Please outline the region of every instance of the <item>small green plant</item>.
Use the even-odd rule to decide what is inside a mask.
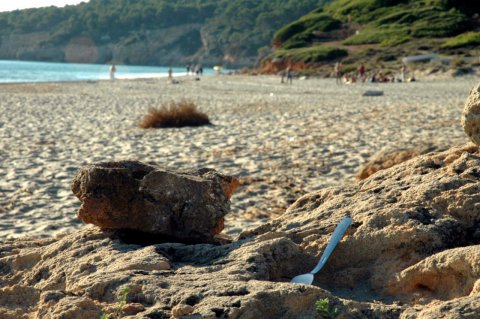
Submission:
[[[328,298],[324,298],[316,301],[315,306],[316,312],[326,318],[332,319],[337,317],[339,314],[339,309],[336,307],[332,307],[331,308],[330,303]]]
[[[120,300],[117,305],[115,312],[117,316],[117,317],[121,317],[123,314],[123,306],[125,306],[127,302],[128,286],[125,286],[121,289],[120,294]]]
[[[127,297],[129,289],[129,287],[125,286],[121,289],[120,294],[120,299],[115,308],[115,310],[113,314],[115,318],[121,318],[123,315],[123,307],[126,305],[127,301]],[[102,319],[111,319],[112,314],[101,314],[103,315],[99,318]]]

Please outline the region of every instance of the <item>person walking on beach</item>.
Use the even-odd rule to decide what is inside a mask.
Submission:
[[[342,83],[342,74],[343,66],[341,62],[336,62],[334,66],[334,72],[336,79],[336,83],[337,85],[341,85]]]
[[[286,71],[287,83],[291,85],[293,80],[293,74],[291,69],[289,66]]]
[[[112,63],[109,69],[110,80],[112,80],[112,82],[115,78],[116,67],[115,64]]]
[[[406,76],[406,72],[407,68],[405,64],[403,64],[401,68],[400,74],[401,76],[401,81],[404,82],[406,81],[405,76]]]
[[[173,79],[173,72],[171,66],[168,70],[168,79],[171,80]]]
[[[199,76],[200,74],[201,76],[201,67],[198,63],[194,68],[194,71],[195,75]],[[202,71],[203,73],[203,70]]]
[[[281,77],[281,82],[282,84],[285,83],[286,70],[281,70],[283,71],[279,71],[281,72],[279,73]]]
[[[358,77],[359,81],[365,82],[365,76],[366,70],[364,64],[362,63],[358,69]]]

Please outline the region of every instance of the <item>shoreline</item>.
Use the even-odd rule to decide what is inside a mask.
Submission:
[[[459,81],[463,80],[470,81],[474,81],[479,77],[474,74],[469,74],[458,76],[452,76],[452,72],[445,72],[438,74],[421,74],[420,77],[416,77],[417,81],[405,83],[397,82],[382,82],[372,83],[368,82],[344,83],[341,85],[348,86],[382,85],[411,84],[420,82],[425,83],[429,83],[449,81]],[[226,72],[222,73],[209,73],[201,75],[189,74],[185,72],[178,73],[173,73],[173,78],[189,79],[190,78],[202,78],[216,76],[239,77],[280,78],[280,75],[265,74],[231,73]],[[112,82],[112,81],[106,74],[104,78],[96,79],[74,80],[54,81],[56,80],[46,81],[5,82],[0,82],[0,86],[19,84],[17,85],[54,84],[75,84],[105,82]],[[143,81],[149,80],[164,79],[168,78],[168,73],[163,73],[159,74],[152,74],[148,76],[143,75],[139,76],[132,75],[125,77],[124,76],[118,77],[117,75],[113,81]],[[294,77],[295,81],[318,80],[335,81],[335,78],[316,75],[309,76],[300,76]]]
[[[0,60],[0,79],[1,83],[38,83],[90,81],[110,80],[109,64],[90,64],[47,62],[24,61],[12,60]],[[187,76],[186,67],[160,66],[126,65],[117,64],[115,75],[118,80],[136,79],[143,78],[147,79],[156,78],[164,78],[168,77],[168,72],[171,68],[175,77]],[[218,73],[212,68],[203,68],[203,75],[213,75]],[[223,72],[229,72],[234,70],[226,69]]]
[[[112,79],[107,78],[97,79],[74,80],[54,81],[37,81],[15,82],[0,82],[0,86],[5,85],[12,85],[16,84],[23,85],[27,84],[31,85],[40,84],[80,84],[84,83],[108,82],[112,82]],[[125,77],[116,77],[113,81],[132,81],[143,80],[160,79],[164,79],[168,78],[168,73],[148,76],[143,76],[137,77],[133,76]],[[181,78],[193,76],[194,75],[187,75],[186,73],[182,73],[179,75],[175,75],[172,77],[179,77]],[[206,75],[202,75],[202,77],[209,76],[215,76],[212,74],[208,74]]]

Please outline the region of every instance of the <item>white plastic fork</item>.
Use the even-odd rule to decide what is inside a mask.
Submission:
[[[315,268],[311,272],[294,277],[290,282],[293,283],[301,283],[305,284],[310,285],[312,284],[314,279],[314,275],[321,270],[339,242],[352,221],[352,218],[347,217],[342,219],[335,229],[328,244],[319,261]]]

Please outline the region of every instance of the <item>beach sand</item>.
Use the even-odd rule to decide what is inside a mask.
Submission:
[[[80,204],[69,187],[78,167],[95,162],[129,159],[155,163],[173,169],[211,167],[225,174],[237,176],[242,184],[232,198],[232,212],[227,216],[225,233],[234,236],[244,230],[256,227],[277,216],[301,195],[327,187],[354,182],[356,173],[373,155],[382,150],[427,145],[450,146],[468,142],[460,124],[460,116],[468,91],[479,81],[472,77],[410,83],[338,85],[331,79],[294,80],[293,85],[280,84],[280,78],[269,76],[203,76],[199,82],[192,77],[179,78],[180,84],[169,84],[166,79],[156,79],[40,84],[0,84],[0,239],[28,236],[57,236],[83,226],[75,214]],[[149,107],[157,107],[169,101],[192,100],[201,111],[207,113],[213,125],[201,127],[161,129],[140,129],[137,124]],[[361,97],[365,90],[383,90],[385,95],[377,97]]]

